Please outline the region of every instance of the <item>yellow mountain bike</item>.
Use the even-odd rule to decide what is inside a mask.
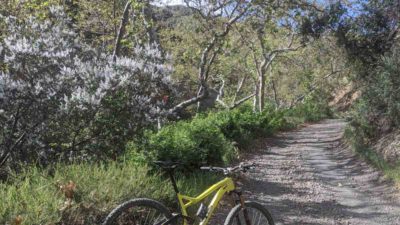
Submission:
[[[248,165],[240,164],[239,166],[226,168],[216,167],[201,167],[202,170],[221,172],[227,177],[213,185],[196,197],[183,196],[179,191],[174,178],[173,171],[180,164],[173,162],[165,162],[159,161],[154,162],[168,173],[180,207],[180,213],[171,214],[169,210],[161,203],[155,200],[142,198],[133,199],[122,204],[115,208],[106,218],[103,225],[120,225],[124,224],[129,225],[190,225],[195,223],[201,225],[208,225],[219,203],[224,195],[228,194],[232,196],[235,203],[228,215],[225,221],[224,225],[274,225],[272,217],[268,210],[264,206],[259,203],[251,201],[245,201],[241,191],[237,189],[231,175],[240,172],[245,172],[254,167],[254,165]],[[196,214],[196,218],[189,217],[188,212],[188,208],[199,203],[198,210]],[[203,203],[205,199],[214,194],[208,206]]]

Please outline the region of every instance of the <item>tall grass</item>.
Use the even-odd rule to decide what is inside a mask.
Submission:
[[[24,224],[55,224],[61,221],[65,224],[98,224],[112,208],[126,200],[136,197],[146,197],[158,199],[170,206],[174,206],[175,197],[169,181],[159,173],[151,171],[145,166],[139,166],[134,164],[110,162],[106,164],[90,164],[56,165],[50,170],[45,170],[34,167],[29,167],[5,183],[0,183],[0,224],[12,224],[16,217],[21,217]],[[196,173],[189,176],[179,176],[178,186],[182,187],[182,192],[191,195],[197,194],[203,189],[217,180],[217,176]],[[61,185],[69,183],[71,181],[76,184],[72,204],[68,203],[66,196],[60,188]]]

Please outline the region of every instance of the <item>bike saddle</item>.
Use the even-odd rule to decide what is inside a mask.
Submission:
[[[177,166],[183,164],[179,162],[167,161],[154,161],[154,164],[158,165],[160,168],[165,169],[175,169]]]

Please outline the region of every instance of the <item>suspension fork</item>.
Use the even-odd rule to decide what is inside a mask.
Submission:
[[[252,225],[249,215],[249,214],[246,207],[245,206],[245,202],[244,198],[242,194],[242,191],[238,190],[234,192],[237,194],[240,205],[243,212],[244,217],[246,225]],[[238,225],[242,225],[242,222],[241,224],[239,216],[236,217],[237,223]]]

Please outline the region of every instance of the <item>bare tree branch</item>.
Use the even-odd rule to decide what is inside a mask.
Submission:
[[[225,85],[225,81],[223,80],[222,79],[222,84],[219,90],[219,94],[217,97],[216,101],[224,107],[228,109],[233,109],[240,105],[249,99],[253,97],[254,97],[255,94],[254,93],[248,96],[243,98],[238,101],[236,101],[237,96],[240,91],[247,76],[245,76],[240,82],[238,87],[236,91],[234,99],[231,105],[232,106],[228,106],[221,98],[223,94],[223,90]]]
[[[178,104],[172,108],[168,110],[168,114],[173,114],[182,110],[185,108],[198,102],[206,97],[206,93],[204,92],[201,93],[195,97],[192,98],[184,101]]]
[[[305,46],[301,45],[296,47],[290,48],[291,47],[278,49],[271,51],[270,55],[271,54],[276,54],[285,52],[296,51]]]
[[[217,50],[214,51],[207,65],[206,65],[205,78],[207,80],[209,76],[209,73],[211,66],[214,62],[218,54],[219,54],[222,47],[220,45],[217,49]]]
[[[232,104],[233,106],[236,101],[237,97],[241,90],[244,84],[244,83],[248,76],[246,74],[239,82],[238,86],[233,99]]]
[[[225,84],[225,82],[222,78],[221,80],[222,84],[220,88],[219,89],[216,101],[226,108],[229,108],[225,102],[223,102],[221,98],[223,97],[223,95]]]
[[[27,133],[28,132],[24,132],[16,141],[12,146],[12,147],[8,149],[8,151],[4,153],[0,159],[0,169],[5,164],[7,160],[10,155],[11,152],[22,142],[25,137]]]
[[[217,98],[216,101],[218,103],[224,107],[225,108],[229,109],[230,108],[226,103],[221,100],[222,99]]]
[[[231,109],[232,109],[240,105],[250,99],[255,96],[255,93],[254,93],[250,95],[241,99],[233,104],[230,108]]]

